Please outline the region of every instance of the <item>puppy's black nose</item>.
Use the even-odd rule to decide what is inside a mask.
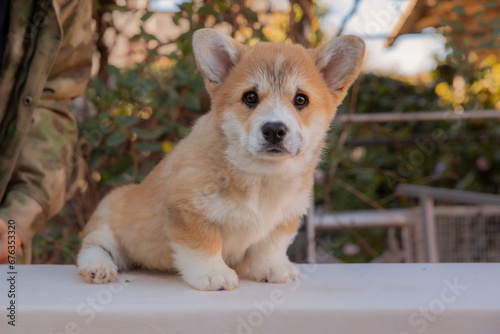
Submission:
[[[272,123],[267,123],[263,125],[262,129],[262,133],[265,140],[270,143],[275,144],[280,143],[285,137],[288,129],[287,128],[285,124],[280,122],[270,122]]]

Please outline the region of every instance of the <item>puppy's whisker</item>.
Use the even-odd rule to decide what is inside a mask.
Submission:
[[[243,145],[239,144],[238,148],[233,158],[236,159],[237,156],[242,147],[242,146]]]

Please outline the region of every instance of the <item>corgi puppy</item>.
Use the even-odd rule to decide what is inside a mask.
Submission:
[[[116,189],[103,199],[87,224],[77,262],[80,274],[90,283],[107,283],[116,279],[118,270],[136,267],[178,273],[190,287],[201,290],[232,290],[238,286],[238,273],[262,282],[283,283],[294,281],[299,273],[296,266],[288,260],[286,251],[297,232],[301,218],[310,204],[313,185],[313,174],[324,146],[324,140],[337,108],[360,69],[364,53],[364,42],[356,36],[342,36],[314,49],[286,43],[261,43],[248,47],[213,29],[200,29],[193,34],[194,55],[211,99],[212,109],[197,121],[192,130],[152,171],[141,184],[131,184]]]

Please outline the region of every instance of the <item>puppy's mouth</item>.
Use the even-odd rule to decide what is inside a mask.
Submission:
[[[269,144],[262,147],[261,152],[270,155],[278,155],[291,154],[291,153],[288,149],[281,145],[277,144]]]

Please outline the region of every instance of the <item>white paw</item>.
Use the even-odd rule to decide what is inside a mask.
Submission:
[[[295,281],[298,276],[299,276],[299,272],[295,264],[294,264],[287,259],[282,261],[262,261],[261,263],[251,264],[250,271],[250,276],[256,280],[261,282],[278,283],[287,283]]]
[[[80,275],[82,275],[88,283],[103,284],[115,281],[117,276],[117,267],[113,264],[105,263],[99,264],[95,263],[86,267],[80,268],[79,271]]]
[[[79,270],[79,274],[83,276],[88,283],[102,284],[115,281],[116,280],[118,268],[113,262],[110,255],[101,248],[96,246],[84,249],[83,248],[80,252],[77,263]]]
[[[200,290],[206,291],[210,291],[233,290],[238,287],[238,277],[235,271],[228,267],[226,268],[219,268],[219,270],[210,271],[209,273],[183,273],[183,277],[186,282],[194,288]]]
[[[181,244],[175,243],[170,243],[175,252],[174,257],[175,264],[182,276],[185,282],[195,289],[209,291],[234,290],[238,285],[238,277],[235,271],[227,266],[221,256],[220,252],[212,256],[208,256],[204,253],[196,250],[191,249]]]

